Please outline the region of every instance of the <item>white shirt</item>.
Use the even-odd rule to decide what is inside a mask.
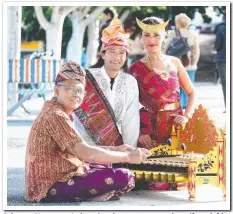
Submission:
[[[107,74],[104,66],[100,68],[93,68],[89,70],[92,74],[109,102],[115,114],[117,125],[119,131],[122,135],[124,144],[128,144],[136,148],[139,135],[140,126],[139,105],[139,94],[138,85],[136,79],[132,76],[122,71],[116,76],[114,82],[112,90],[111,91],[110,85],[111,78]],[[96,145],[88,134],[76,115],[73,114],[75,126],[79,133],[89,145]]]

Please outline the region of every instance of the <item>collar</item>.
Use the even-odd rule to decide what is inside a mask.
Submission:
[[[106,71],[104,66],[103,65],[100,69],[102,75],[103,73],[103,76],[107,79],[109,84],[110,84],[111,79],[108,75]],[[121,69],[120,71],[116,77],[114,78],[115,80],[116,81],[119,77],[122,72]]]

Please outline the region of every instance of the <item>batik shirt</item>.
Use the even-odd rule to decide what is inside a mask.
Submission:
[[[116,76],[112,89],[111,88],[111,79],[106,72],[105,68],[104,67],[98,68],[89,69],[92,74],[103,92],[113,110],[116,119],[116,123],[119,131],[122,135],[124,144],[128,144],[136,147],[139,135],[140,124],[139,111],[139,94],[138,87],[136,79],[132,76],[122,71]],[[97,145],[88,134],[83,126],[77,116],[73,115],[75,123],[75,127],[87,143],[91,145]]]
[[[33,124],[30,133],[27,144],[25,173],[26,183],[26,195],[25,199],[29,201],[39,201],[46,196],[47,192],[51,186],[57,182],[63,182],[67,181],[74,176],[84,176],[89,168],[89,165],[80,160],[75,156],[67,152],[67,147],[84,140],[79,136],[75,130],[72,119],[67,114],[62,106],[57,101],[55,97],[51,100],[45,102],[41,112]]]

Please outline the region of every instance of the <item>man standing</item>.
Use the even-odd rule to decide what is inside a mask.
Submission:
[[[91,67],[90,71],[86,70],[87,77],[86,94],[82,105],[74,111],[75,124],[76,128],[87,143],[91,145],[110,146],[115,146],[125,144],[136,147],[139,134],[139,125],[140,121],[139,114],[139,93],[136,79],[132,76],[124,72],[121,68],[127,63],[126,60],[128,56],[128,44],[125,38],[125,32],[119,19],[114,18],[108,27],[103,30],[102,37],[103,44],[98,61],[95,65]]]
[[[226,20],[225,13],[223,17],[223,22],[216,27],[216,38],[214,47],[217,52],[215,58],[215,60],[216,66],[220,76],[222,87],[224,98],[225,108],[226,106]]]

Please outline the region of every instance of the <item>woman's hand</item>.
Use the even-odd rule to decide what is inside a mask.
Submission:
[[[142,147],[149,149],[153,148],[154,146],[153,144],[152,146],[152,141],[149,135],[140,135],[138,140]]]
[[[125,152],[129,152],[135,149],[134,148],[134,147],[131,146],[127,144],[122,144],[124,145],[117,146],[115,151]]]
[[[188,122],[188,118],[185,116],[180,115],[176,114],[172,114],[170,115],[174,117],[174,122],[176,125],[180,125],[184,124]]]

